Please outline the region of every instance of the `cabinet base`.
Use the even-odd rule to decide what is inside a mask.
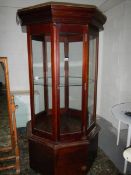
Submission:
[[[94,160],[97,155],[98,139],[98,129],[94,127],[95,133],[95,135],[93,131],[93,136],[89,137],[89,139],[81,140],[73,142],[59,143],[55,143],[44,139],[34,135],[33,136],[30,129],[29,128],[29,124],[27,128],[28,130],[29,149],[30,167],[33,169],[39,172],[43,175],[86,175],[90,168]]]

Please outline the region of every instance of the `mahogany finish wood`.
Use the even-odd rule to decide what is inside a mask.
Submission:
[[[53,131],[53,138],[56,142],[57,141],[60,139],[60,130],[59,126],[60,120],[59,115],[60,117],[60,111],[59,107],[60,103],[60,94],[59,96],[60,92],[59,85],[60,84],[59,79],[60,74],[59,69],[60,65],[59,65],[60,60],[59,55],[59,48],[58,46],[59,40],[58,27],[56,25],[52,25],[51,28],[51,33],[52,31],[51,36],[52,36],[51,41],[51,51],[52,49],[51,55],[52,71],[52,98],[53,96],[52,100],[52,104],[53,108],[52,106],[53,119],[52,117],[53,123],[52,121],[53,127],[52,125]]]
[[[18,11],[18,15],[20,19],[21,25],[28,25],[34,23],[57,23],[76,24],[89,24],[100,28],[103,29],[103,24],[105,23],[106,19],[106,17],[96,8],[97,7],[92,5],[74,4],[68,3],[52,2],[48,2],[50,3],[45,3],[38,5],[30,7],[24,8]]]
[[[88,92],[88,80],[89,64],[89,59],[88,61],[89,57],[89,35],[87,34],[88,32],[88,28],[89,27],[85,26],[83,28],[83,62],[82,69],[83,67],[82,71],[83,69],[82,74],[82,117],[83,115],[82,120],[83,118],[82,125],[82,131],[84,136],[86,136],[87,126],[87,118],[86,120],[87,114],[87,108],[88,100],[87,102]]]
[[[31,36],[30,27],[27,26],[27,40],[28,54],[28,62],[30,63],[29,66],[29,74],[30,88],[30,100],[31,106],[30,104],[31,110],[31,117],[32,127],[32,131],[33,133],[33,129],[35,126],[35,121],[34,114],[35,116],[34,105],[34,93],[33,78],[33,60],[29,58],[32,58],[32,47]]]
[[[28,124],[27,127],[29,143],[29,150],[30,164],[31,168],[40,172],[44,175],[86,175],[90,168],[97,154],[99,128],[96,123],[96,99],[97,85],[98,49],[99,31],[103,29],[106,18],[95,6],[78,4],[50,2],[18,10],[17,14],[20,20],[21,25],[25,25],[27,29],[28,55],[29,67],[30,91],[31,109],[31,120]],[[32,39],[42,43],[43,53],[43,89],[45,108],[37,113],[35,113],[35,103],[34,94],[35,88],[34,77]],[[82,61],[81,71],[81,75],[74,76],[70,75],[70,53],[70,43],[74,44],[75,42],[82,43],[82,55],[79,60]],[[71,107],[70,94],[70,87],[75,88],[76,86],[81,88],[81,106],[79,110],[74,107]],[[51,59],[51,85],[48,83],[49,75],[48,77],[49,70],[47,46],[49,43],[51,47]],[[60,43],[64,44],[63,53],[65,59],[63,58],[64,63],[63,68],[64,75],[61,75],[60,52],[61,47]],[[90,81],[90,64],[94,64],[95,70],[92,79]],[[82,84],[71,84],[70,78],[79,78],[81,83]],[[61,95],[60,91],[63,86],[64,103],[61,108]],[[51,86],[52,99],[52,105],[50,108],[49,87]],[[91,104],[89,103],[88,96],[90,95],[90,91],[93,92]],[[93,43],[92,46],[96,53],[90,54],[91,41]],[[94,58],[95,54],[95,63],[90,63],[90,59]],[[64,78],[62,86],[60,78]],[[92,39],[89,39],[91,35]],[[92,88],[90,83],[92,83]]]
[[[49,107],[48,98],[48,87],[46,86],[48,83],[47,74],[48,70],[48,66],[47,63],[48,65],[47,60],[47,44],[44,36],[43,47],[43,65],[44,71],[43,69],[44,79],[44,89],[45,103],[45,110],[47,114],[48,112]]]

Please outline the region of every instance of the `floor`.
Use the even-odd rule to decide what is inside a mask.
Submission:
[[[99,147],[98,151],[98,155],[88,175],[120,175],[120,174],[118,170],[110,160]],[[40,175],[39,173],[34,171],[31,168],[30,170],[29,163],[28,146],[28,142],[26,134],[26,128],[19,128],[18,131],[18,136],[20,152],[20,159],[21,175]],[[15,174],[15,171],[8,171],[4,172],[0,172],[1,175],[8,175]],[[3,165],[1,164],[0,164],[1,167]],[[7,163],[3,164],[6,165],[6,164]],[[1,157],[1,153],[0,155]]]
[[[123,172],[124,164],[124,159],[122,154],[124,149],[126,148],[126,143],[127,131],[126,129],[122,130],[121,131],[120,137],[120,141],[118,146],[116,145],[117,131],[108,121],[103,118],[99,117],[98,116],[97,123],[100,125],[101,129],[100,133],[99,134],[99,146],[109,158],[119,170],[121,172]],[[128,162],[127,170],[127,174],[131,174],[131,164],[129,163]]]

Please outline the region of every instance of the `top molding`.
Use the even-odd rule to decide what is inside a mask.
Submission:
[[[97,7],[92,5],[78,4],[70,3],[52,2],[49,2],[45,3],[29,7],[21,9],[17,11],[17,14],[20,20],[21,25],[28,25],[36,23],[55,23],[62,24],[60,23],[67,24],[88,24],[96,27],[100,29],[103,29],[103,26],[106,21],[106,16],[100,11],[99,11]]]

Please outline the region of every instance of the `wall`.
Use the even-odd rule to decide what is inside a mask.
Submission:
[[[127,1],[125,4],[125,13],[123,29],[124,36],[123,43],[123,52],[121,58],[121,78],[120,95],[120,100],[123,101],[131,101],[131,67],[130,69],[131,63],[131,1]]]
[[[99,100],[99,107],[97,113],[104,118],[109,121],[116,127],[117,127],[117,123],[115,119],[113,118],[111,114],[111,110],[112,106],[116,104],[121,102],[130,101],[131,97],[131,90],[130,92],[131,83],[130,79],[131,71],[130,67],[131,59],[130,55],[131,55],[130,41],[131,37],[131,1],[123,1],[122,3],[109,10],[106,12],[107,20],[106,24],[105,25],[105,29],[103,34],[103,46],[101,55],[100,66],[100,68],[101,66],[99,83],[101,87],[99,90],[100,95]]]
[[[16,24],[16,13],[17,9],[16,8],[8,7],[1,7],[0,5],[0,24],[1,22],[0,31],[0,56],[6,56],[8,57],[9,73],[11,90],[17,90],[24,89],[28,89],[28,78],[27,59],[27,55],[26,38],[26,34],[21,32],[21,27]]]

